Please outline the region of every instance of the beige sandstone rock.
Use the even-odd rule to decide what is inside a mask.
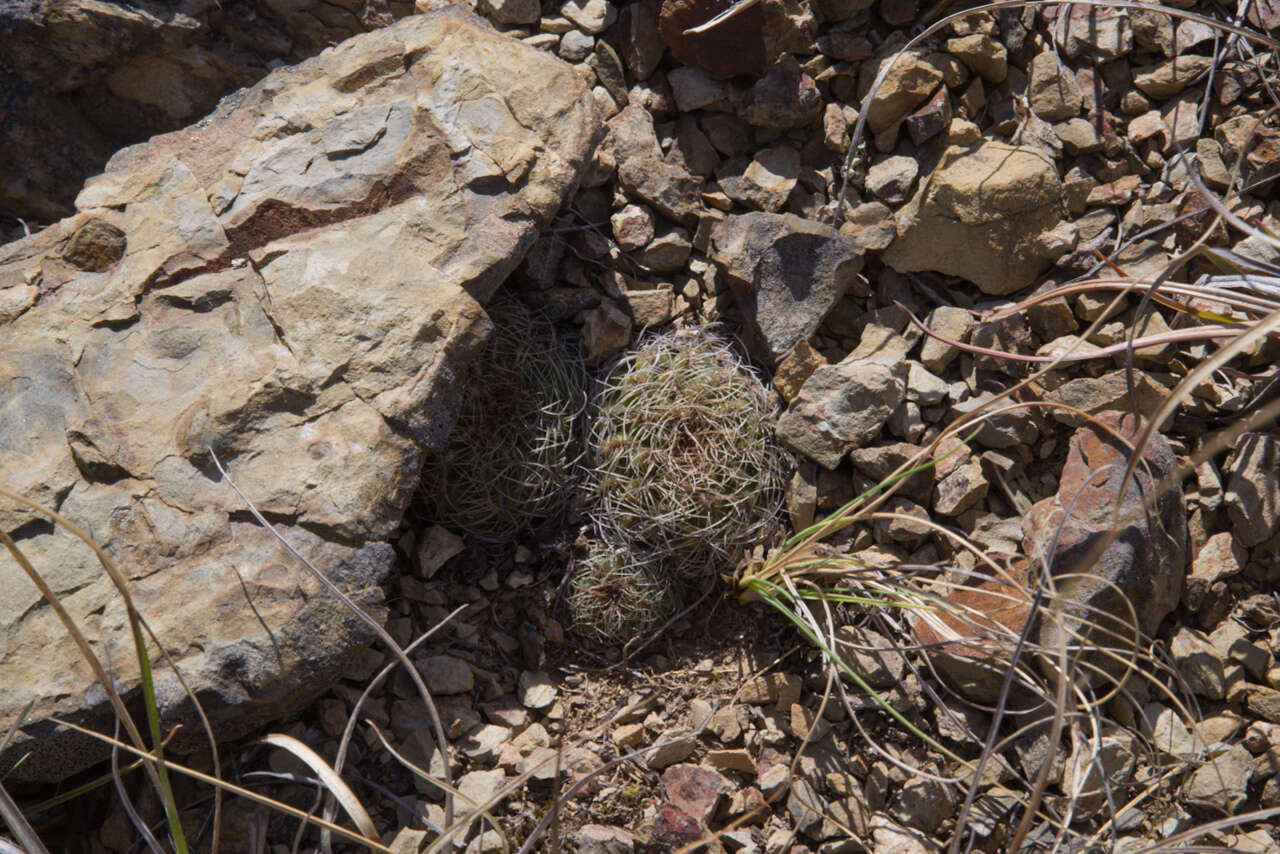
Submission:
[[[393,561],[388,543],[417,481],[421,449],[441,442],[452,427],[460,374],[490,328],[482,307],[572,190],[599,134],[590,95],[567,65],[452,11],[417,17],[348,41],[231,97],[202,123],[119,152],[78,197],[76,214],[0,252],[0,433],[0,483],[57,510],[88,530],[129,575],[138,604],[201,697],[221,737],[234,737],[320,693],[371,636],[255,522],[213,468],[211,450],[292,545],[375,614],[383,613],[378,583]],[[106,701],[66,634],[11,557],[0,555],[0,732],[33,700],[31,722],[8,756],[35,750],[18,774],[37,779],[62,778],[105,754],[57,730],[49,716],[64,715],[109,730]],[[127,690],[137,684],[122,604],[85,546],[7,501],[0,522],[63,598]],[[191,710],[170,672],[160,670],[158,691],[166,722],[190,721]]]
[[[1062,221],[1063,211],[1061,184],[1054,161],[1035,148],[1012,146],[994,141],[968,147],[955,146],[946,151],[932,175],[923,180],[912,201],[898,213],[898,237],[882,256],[886,264],[900,272],[935,271],[964,277],[988,294],[1010,294],[1031,284],[1052,257],[1052,241],[1044,236]]]

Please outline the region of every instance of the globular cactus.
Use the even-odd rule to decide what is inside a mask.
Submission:
[[[688,575],[721,568],[766,535],[779,518],[790,460],[773,439],[770,398],[761,382],[727,342],[704,330],[679,330],[651,337],[612,365],[597,392],[591,435],[591,459],[597,502],[594,520],[598,533],[610,542],[661,556],[675,572]]]
[[[512,297],[502,295],[487,308],[496,328],[485,352],[476,357],[461,404],[458,421],[445,446],[425,461],[421,497],[427,519],[462,531],[481,541],[503,542],[532,531],[539,522],[557,516],[571,502],[582,477],[584,446],[584,421],[588,400],[588,377],[577,345],[558,333],[553,324]]]
[[[659,559],[598,541],[591,541],[577,547],[566,603],[575,632],[604,643],[624,642],[659,628],[674,615],[678,604],[676,588]]]

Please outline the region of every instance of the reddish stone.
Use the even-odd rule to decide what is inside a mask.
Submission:
[[[659,31],[671,54],[681,63],[702,68],[721,78],[744,75],[759,76],[766,71],[767,61],[763,31],[765,21],[762,6],[758,4],[745,10],[729,20],[702,34],[684,34],[685,30],[704,23],[733,5],[733,0],[667,0],[663,3],[659,20]]]
[[[714,770],[691,764],[678,764],[670,767],[663,772],[661,780],[668,802],[688,815],[705,822],[712,817],[721,798],[733,788],[729,781]]]
[[[696,820],[674,805],[667,803],[660,808],[659,814],[654,824],[651,839],[653,843],[673,847],[679,847],[695,843],[704,838],[704,833]]]

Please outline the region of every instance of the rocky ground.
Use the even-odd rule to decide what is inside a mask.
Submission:
[[[777,437],[798,459],[785,506],[793,530],[839,508],[1036,367],[1001,356],[1090,352],[1191,325],[1180,312],[1093,290],[1054,295],[999,317],[996,312],[1070,282],[1105,276],[1156,277],[1197,241],[1260,263],[1280,263],[1273,241],[1211,220],[1196,176],[1245,224],[1276,233],[1280,215],[1269,180],[1280,173],[1280,135],[1272,118],[1277,55],[1177,10],[1229,22],[1238,10],[1212,3],[1140,10],[1082,6],[974,11],[940,27],[903,54],[907,40],[952,10],[901,0],[761,3],[701,35],[685,32],[728,4],[480,1],[476,10],[509,36],[566,60],[587,88],[606,129],[573,194],[505,285],[581,335],[588,364],[600,367],[650,327],[712,324],[738,337],[777,395]],[[397,531],[387,628],[403,646],[462,608],[414,654],[443,715],[461,801],[480,802],[529,770],[533,778],[492,812],[517,846],[565,788],[597,771],[558,815],[561,839],[590,854],[676,849],[714,834],[713,849],[783,852],[933,852],[957,839],[991,852],[1008,842],[1016,797],[1055,754],[1037,845],[1051,846],[1056,823],[1073,827],[1073,849],[1107,841],[1130,852],[1221,816],[1280,806],[1280,433],[1261,423],[1201,461],[1108,567],[1167,668],[1168,696],[1144,684],[1106,706],[1107,728],[1049,745],[1041,724],[1001,747],[968,806],[969,780],[871,703],[834,702],[820,654],[777,614],[711,586],[700,604],[642,647],[604,648],[578,638],[559,601],[572,533],[496,550],[413,518]],[[1146,347],[1061,366],[1018,395],[1057,406],[1016,408],[984,423],[968,449],[945,443],[893,499],[895,512],[937,522],[1004,560],[1086,546],[1106,527],[1119,487],[1110,480],[1083,499],[1083,530],[1059,543],[1055,517],[1097,470],[1123,456],[1084,417],[1134,407],[1147,416],[1217,344],[1193,341]],[[851,659],[902,715],[970,759],[991,724],[991,698],[941,687],[983,679],[922,654],[878,618],[856,609],[843,615]],[[1192,390],[1147,455],[1149,485],[1205,447],[1221,429],[1273,397],[1280,354],[1275,338],[1252,347]],[[370,730],[357,730],[348,765],[405,801],[374,816],[401,852],[432,836],[409,811],[443,824],[443,792],[407,774]],[[912,522],[886,520],[857,528],[841,546],[882,563],[973,569],[975,561],[947,536]],[[361,705],[403,756],[439,774],[446,766],[426,708],[400,675]],[[331,758],[353,707],[388,656],[369,650],[287,731]],[[1280,851],[1278,823],[1270,816],[1208,833],[1200,841],[1258,853]],[[133,836],[119,807],[93,812],[84,847],[129,851]],[[238,755],[231,775],[300,770],[289,757],[250,749]],[[1240,25],[1273,34],[1280,21],[1275,3],[1246,5]],[[248,847],[260,810],[238,802],[229,843]],[[1174,276],[1184,284],[1219,269],[1199,256]],[[474,831],[467,850],[500,851],[502,835]],[[1112,800],[1077,782],[1104,767]],[[1189,304],[1213,317],[1230,309],[1197,293]],[[276,794],[308,808],[311,790],[283,786]],[[267,835],[284,846],[292,824],[276,816]],[[861,107],[890,58],[874,101]]]

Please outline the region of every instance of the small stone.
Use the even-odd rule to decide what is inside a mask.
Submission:
[[[642,262],[655,274],[669,274],[683,269],[692,251],[692,242],[688,231],[679,227],[673,227],[660,234],[645,248],[640,257]]]
[[[1280,724],[1280,690],[1270,687],[1259,685],[1249,685],[1246,694],[1246,707],[1251,714],[1271,723]]]
[[[1103,148],[1103,142],[1092,122],[1082,117],[1073,117],[1064,122],[1053,125],[1053,132],[1063,144],[1067,155],[1075,155],[1094,152]]]
[[[882,202],[866,202],[853,207],[846,215],[846,222],[840,227],[840,233],[852,239],[855,245],[865,251],[879,251],[888,247],[898,235],[891,210]]]
[[[1235,745],[1194,771],[1185,786],[1184,797],[1190,803],[1208,805],[1227,815],[1234,815],[1248,797],[1247,789],[1252,772],[1252,757],[1243,746]]]
[[[882,200],[891,204],[902,202],[912,192],[920,168],[915,158],[903,156],[893,156],[880,161],[869,168],[865,181],[866,189]]]
[[[836,631],[836,652],[845,663],[874,689],[892,688],[901,682],[906,666],[906,660],[903,654],[895,649],[895,644],[870,628],[855,626],[839,626]]]
[[[620,41],[623,58],[636,80],[645,80],[651,76],[659,64],[666,49],[658,30],[658,22],[654,9],[644,4],[632,4],[624,5],[619,18]]]
[[[1214,62],[1213,58],[1191,54],[1185,54],[1155,65],[1133,69],[1133,84],[1147,96],[1160,100],[1170,98],[1176,95],[1210,69]]]
[[[996,84],[1003,83],[1008,74],[1007,59],[1006,47],[982,32],[951,39],[944,44],[947,52],[957,57],[974,72],[980,75],[989,82]]]
[[[613,4],[604,0],[570,0],[559,7],[560,14],[584,32],[594,35],[602,32],[610,26],[617,18],[617,12]]]
[[[485,805],[489,799],[499,792],[506,783],[506,774],[501,769],[472,771],[462,776],[457,783],[458,794],[461,806],[471,809]]]
[[[937,827],[944,821],[951,817],[957,805],[954,794],[950,787],[938,781],[916,776],[905,783],[898,795],[893,808],[893,815],[906,826],[913,827]]]
[[[934,94],[906,117],[905,122],[911,140],[918,146],[944,133],[948,134],[950,144],[966,145],[977,140],[977,135],[973,139],[965,140],[951,137],[951,130],[955,121],[952,111],[951,100],[947,89],[944,85],[938,87]],[[981,81],[974,81],[980,89]]]
[[[1070,58],[1081,56],[1100,64],[1124,57],[1133,48],[1133,33],[1129,18],[1131,10],[1106,7],[1080,6],[1067,8],[1066,37],[1062,44],[1064,53]]]
[[[537,711],[549,708],[556,699],[558,691],[547,673],[538,671],[525,671],[520,674],[518,681],[518,694],[521,704],[530,709]]]
[[[957,516],[977,505],[986,495],[989,488],[989,482],[976,458],[956,468],[937,484],[934,496],[934,508],[937,513],[946,516]]]
[[[511,732],[508,728],[492,724],[486,724],[468,734],[462,741],[459,746],[464,756],[475,762],[488,762],[496,758],[504,745],[510,738]]]
[[[801,70],[796,59],[788,54],[782,58],[758,81],[747,92],[743,101],[743,118],[754,127],[781,130],[804,126],[812,123],[821,115],[823,108],[822,98],[812,78]]]
[[[620,247],[625,251],[634,251],[647,245],[654,237],[655,218],[651,210],[643,205],[629,204],[612,215],[611,222],[613,234]]]
[[[724,706],[714,712],[709,725],[710,729],[723,744],[734,744],[740,739],[742,732],[736,707],[730,706]]]
[[[450,559],[463,551],[466,546],[462,538],[440,525],[431,525],[421,535],[415,557],[419,572],[423,578],[430,579]]]
[[[1050,122],[1063,120],[1079,114],[1082,102],[1082,96],[1074,75],[1059,64],[1057,57],[1053,51],[1047,50],[1033,57],[1029,70],[1028,96],[1032,110],[1037,116]]]
[[[1096,377],[1082,377],[1065,383],[1045,395],[1045,400],[1083,411],[1091,416],[1106,410],[1128,409],[1130,399],[1125,370],[1121,369]],[[1139,411],[1150,412],[1160,405],[1168,391],[1143,372],[1135,370],[1132,375],[1134,385],[1135,403]],[[1084,418],[1066,409],[1054,409],[1050,411],[1055,420],[1074,427],[1084,423]]]
[[[875,439],[893,411],[905,401],[905,385],[898,371],[870,360],[856,359],[851,356],[839,363],[816,369],[778,421],[776,429],[778,438],[784,445],[830,469],[836,468],[848,449],[865,445]]]
[[[1183,602],[1189,611],[1198,612],[1212,603],[1215,594],[1225,595],[1225,579],[1237,575],[1247,561],[1247,551],[1235,541],[1231,533],[1221,532],[1213,536],[1203,545],[1193,561],[1191,571],[1187,578],[1183,594]]]
[[[667,801],[689,815],[703,822],[709,821],[714,815],[718,805],[734,787],[730,782],[715,770],[691,764],[677,764],[669,767],[662,773],[661,780]]]
[[[868,126],[874,134],[879,134],[894,126],[935,91],[943,79],[942,72],[918,50],[902,53],[890,52],[888,56],[862,63],[859,76],[859,95],[864,97],[885,62],[893,61],[892,67],[869,105],[865,105]]]
[[[769,212],[777,212],[783,208],[797,182],[801,163],[799,152],[790,144],[778,144],[758,152],[747,165],[739,177],[727,176],[720,177],[721,187],[730,198],[748,207]]]
[[[707,764],[720,771],[733,771],[749,776],[754,776],[756,772],[755,762],[746,749],[721,749],[719,750],[708,750],[706,759]]]
[[[816,369],[828,363],[825,357],[811,346],[807,341],[802,340],[795,345],[792,350],[779,364],[774,374],[773,384],[785,401],[790,402],[799,392],[803,384]]]
[[[800,833],[809,836],[818,836],[821,829],[825,803],[810,784],[801,778],[792,781],[787,803],[787,808],[791,818],[793,827]]]
[[[580,854],[635,854],[635,838],[631,833],[621,828],[594,824],[586,824],[578,831],[576,851]]]
[[[594,37],[573,29],[560,38],[558,50],[559,56],[569,62],[580,62],[593,52],[595,41]]]
[[[728,105],[729,91],[726,84],[713,78],[708,72],[700,68],[685,66],[681,66],[669,72],[667,76],[678,108],[682,112],[690,112],[713,106]]]
[[[651,835],[651,841],[673,850],[692,845],[703,838],[703,831],[695,819],[672,804],[663,804],[654,823]]]
[[[812,337],[827,314],[856,282],[863,263],[861,252],[852,241],[830,227],[791,215],[756,213],[726,217],[711,232],[711,257],[725,277],[745,321],[749,349],[755,357],[773,367],[801,341]]]
[[[1202,633],[1183,627],[1172,639],[1169,649],[1175,665],[1193,693],[1211,699],[1223,699],[1226,693],[1225,659]]]
[[[647,736],[646,729],[643,723],[629,723],[620,725],[613,730],[612,739],[621,748],[635,749],[644,743]]]
[[[713,715],[714,710],[710,702],[701,698],[696,698],[689,703],[689,727],[692,732],[699,734],[708,726]],[[699,672],[710,672],[714,668],[712,663],[709,659],[699,663],[700,667],[704,664],[712,666],[706,671],[699,670]]]
[[[657,740],[658,744],[645,754],[645,760],[648,767],[654,770],[661,770],[677,763],[683,762],[693,754],[697,742],[682,731],[665,731]]]
[[[928,316],[926,325],[943,338],[966,344],[975,325],[973,314],[962,308],[947,306],[939,306]],[[926,336],[922,342],[920,360],[926,368],[936,374],[944,373],[949,364],[960,352],[959,348],[931,336]]]
[[[428,831],[411,829],[403,826],[396,834],[389,847],[394,854],[416,854],[425,849]]]
[[[470,692],[474,686],[474,674],[469,664],[461,659],[446,655],[435,655],[420,661],[417,666],[432,693],[443,695],[462,694]]]
[[[1236,451],[1227,467],[1227,490],[1224,498],[1234,534],[1242,545],[1250,547],[1260,544],[1280,531],[1280,478],[1275,475],[1280,469],[1280,438],[1273,433],[1254,433],[1242,434],[1236,442]]]
[[[631,318],[613,303],[604,299],[600,305],[589,313],[582,332],[582,343],[586,362],[591,366],[599,365],[613,355],[623,350],[630,344],[632,328]]]
[[[939,849],[926,835],[904,828],[882,815],[874,815],[870,822],[873,844],[872,848],[873,854],[938,854]]]
[[[492,723],[514,729],[524,728],[529,723],[529,716],[527,710],[520,705],[514,696],[508,694],[501,697],[497,700],[481,704],[480,708],[485,717]]]
[[[923,180],[915,196],[898,214],[898,237],[881,258],[897,272],[935,271],[960,276],[976,284],[985,294],[1008,294],[1032,284],[1053,256],[1053,245],[1044,237],[1062,221],[1063,207],[1062,187],[1054,161],[1036,148],[988,141],[972,147],[953,146],[945,152],[931,176]]]
[[[759,774],[758,785],[766,800],[770,803],[776,803],[791,784],[791,774],[789,766],[783,763],[769,767]]]
[[[623,297],[633,321],[634,326],[641,329],[659,327],[669,322],[675,315],[675,297],[672,290],[665,288],[648,290],[632,290],[625,293]]]

